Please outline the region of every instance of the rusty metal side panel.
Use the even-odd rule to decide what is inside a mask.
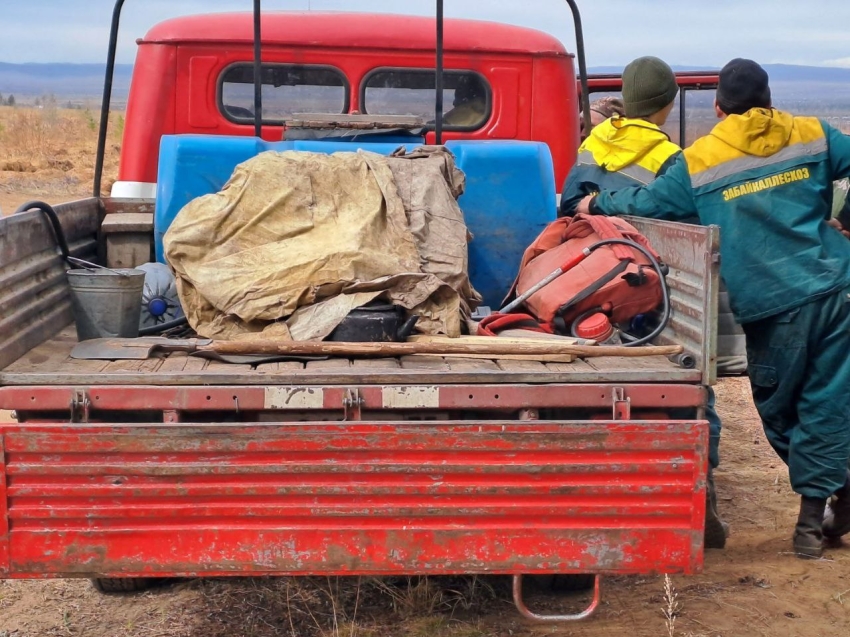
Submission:
[[[716,380],[717,330],[719,279],[719,226],[703,226],[629,217],[629,221],[648,239],[670,269],[667,279],[670,287],[673,312],[671,323],[658,339],[658,343],[680,343],[687,352],[696,358],[697,368],[703,372],[703,384],[712,385]]]
[[[246,424],[242,425],[4,425],[11,577],[282,574],[370,574],[599,572],[604,573],[695,572],[701,570],[707,435],[705,422],[498,422]]]
[[[680,384],[653,384],[627,385],[608,383],[567,384],[554,383],[546,385],[496,384],[466,385],[462,384],[357,386],[365,409],[394,411],[408,409],[472,410],[476,409],[503,410],[559,408],[610,408],[614,387],[621,388],[634,409],[664,410],[704,406],[706,399],[705,390],[699,386]],[[70,402],[81,389],[90,397],[93,411],[149,411],[181,410],[200,411],[341,410],[348,388],[336,386],[245,386],[213,387],[128,385],[80,387],[70,386],[0,387],[0,409],[19,410],[32,415],[42,411],[67,411]]]
[[[50,224],[41,212],[32,211],[0,218],[0,371],[31,349],[52,337],[73,320],[68,286],[65,273],[68,268],[61,258]],[[72,255],[94,261],[97,257],[97,232],[100,220],[99,200],[92,198],[55,206]]]

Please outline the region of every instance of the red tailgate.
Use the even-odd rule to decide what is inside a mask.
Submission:
[[[11,424],[2,426],[4,498],[0,499],[0,575],[7,577],[298,574],[373,574],[589,572],[605,573],[694,572],[701,570],[707,435],[703,421],[583,422],[459,422],[116,425],[66,424]]]

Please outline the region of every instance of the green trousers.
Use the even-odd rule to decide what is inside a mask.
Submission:
[[[788,466],[792,489],[801,495],[816,498],[827,498],[844,485],[850,452],[850,314],[850,288],[777,315],[743,325],[747,342],[748,368],[754,401],[762,420],[766,436],[775,451]]]
[[[722,423],[715,407],[716,397],[712,387],[707,387],[708,393],[708,399],[706,408],[705,417],[709,424],[709,467],[712,469],[718,468],[720,462],[719,451],[719,445],[722,427]]]

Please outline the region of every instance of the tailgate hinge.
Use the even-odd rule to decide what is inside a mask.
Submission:
[[[89,420],[91,402],[85,390],[81,389],[74,389],[69,405],[70,409],[70,423],[87,423]]]
[[[358,388],[354,388],[352,389],[346,389],[344,397],[342,402],[344,410],[344,421],[356,421],[361,420],[361,410],[365,402],[362,396],[361,396]]]
[[[613,406],[613,420],[631,420],[630,405],[630,398],[625,397],[625,390],[621,387],[615,387],[612,392]]]

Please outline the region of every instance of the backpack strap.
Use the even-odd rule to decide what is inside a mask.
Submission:
[[[599,290],[626,270],[629,264],[629,260],[623,258],[618,264],[608,272],[585,288],[565,303],[559,307],[557,314],[561,315],[573,306],[583,301]]]

